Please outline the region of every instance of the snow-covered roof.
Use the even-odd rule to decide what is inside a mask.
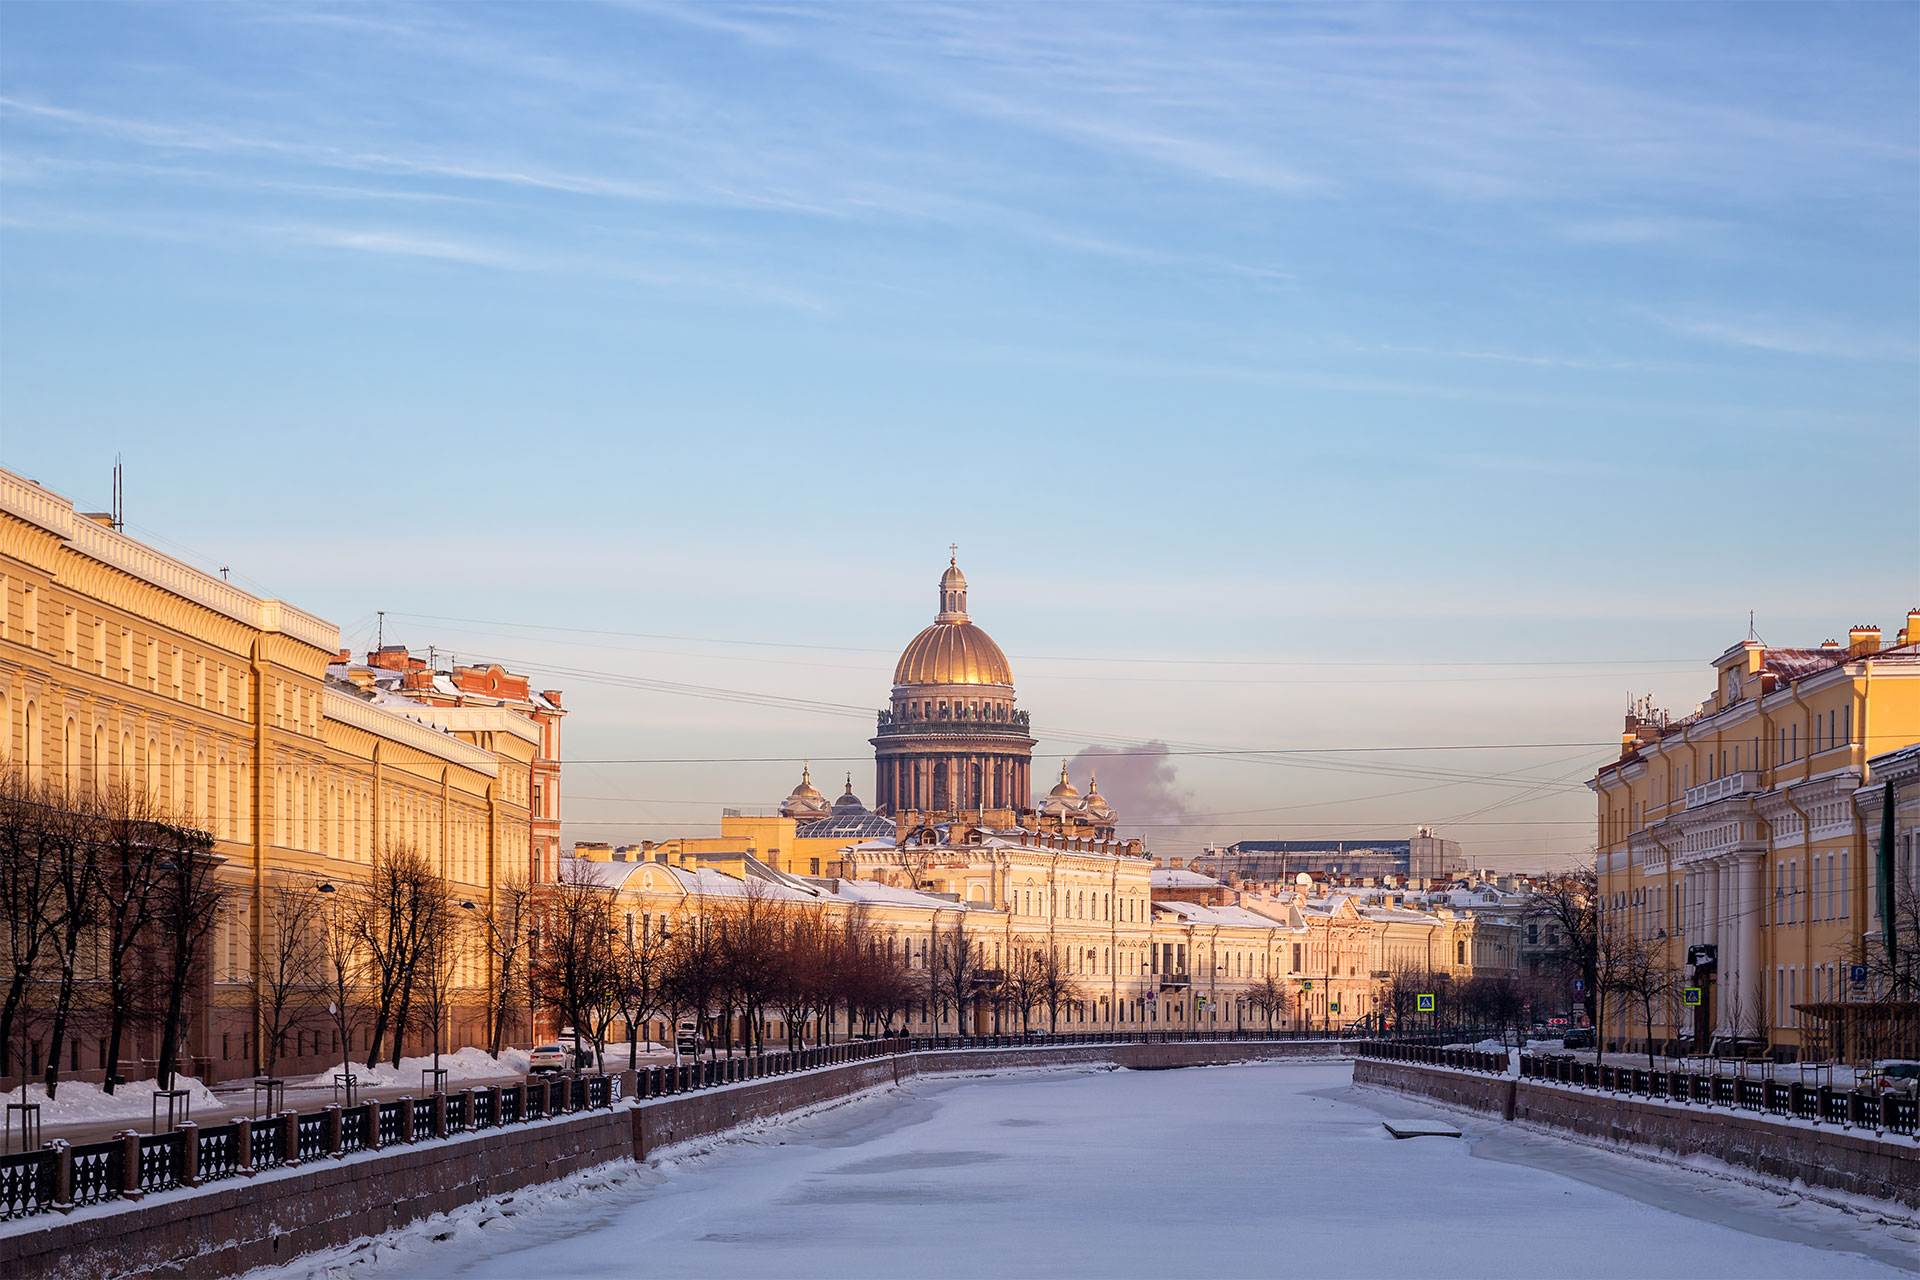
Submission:
[[[1236,906],[1210,906],[1178,901],[1156,901],[1152,903],[1153,911],[1196,925],[1216,925],[1278,929],[1286,927],[1284,923],[1271,917]]]
[[[1155,867],[1150,872],[1150,886],[1156,888],[1220,888],[1221,882],[1211,877],[1188,869],[1173,867]]]

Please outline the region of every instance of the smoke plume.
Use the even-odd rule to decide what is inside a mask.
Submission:
[[[1178,771],[1165,742],[1154,741],[1138,746],[1093,745],[1075,754],[1067,764],[1073,784],[1085,794],[1091,773],[1097,771],[1100,790],[1119,815],[1121,833],[1152,836],[1156,827],[1166,836],[1168,824],[1188,823],[1194,816],[1191,793],[1178,785]]]

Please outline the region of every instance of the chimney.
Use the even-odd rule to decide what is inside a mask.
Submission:
[[[1920,609],[1910,609],[1906,616],[1906,627],[1900,632],[1899,644],[1904,645],[1920,644]]]
[[[1822,652],[1838,652],[1842,647],[1836,639],[1829,638],[1819,646]]]
[[[1852,627],[1849,632],[1848,655],[1852,657],[1875,653],[1880,649],[1881,633],[1877,626],[1863,624]]]

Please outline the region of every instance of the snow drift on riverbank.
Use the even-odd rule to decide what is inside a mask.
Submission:
[[[40,1118],[43,1126],[122,1120],[147,1122],[151,1117],[156,1083],[150,1079],[121,1084],[112,1095],[105,1093],[99,1085],[80,1081],[62,1081],[57,1086],[56,1096],[49,1101],[44,1086],[30,1085],[27,1101],[41,1104]],[[219,1109],[224,1103],[195,1077],[176,1076],[176,1087],[189,1091],[191,1106],[195,1111]],[[21,1090],[16,1089],[0,1095],[0,1102],[17,1103],[21,1101]]]

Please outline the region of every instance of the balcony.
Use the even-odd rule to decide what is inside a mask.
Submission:
[[[1717,779],[1687,789],[1685,795],[1685,809],[1690,810],[1733,796],[1761,791],[1758,772],[1752,771],[1743,771],[1724,775]]]
[[[1191,985],[1191,978],[1190,974],[1164,974],[1156,975],[1158,984],[1161,990],[1178,989],[1188,989]]]

